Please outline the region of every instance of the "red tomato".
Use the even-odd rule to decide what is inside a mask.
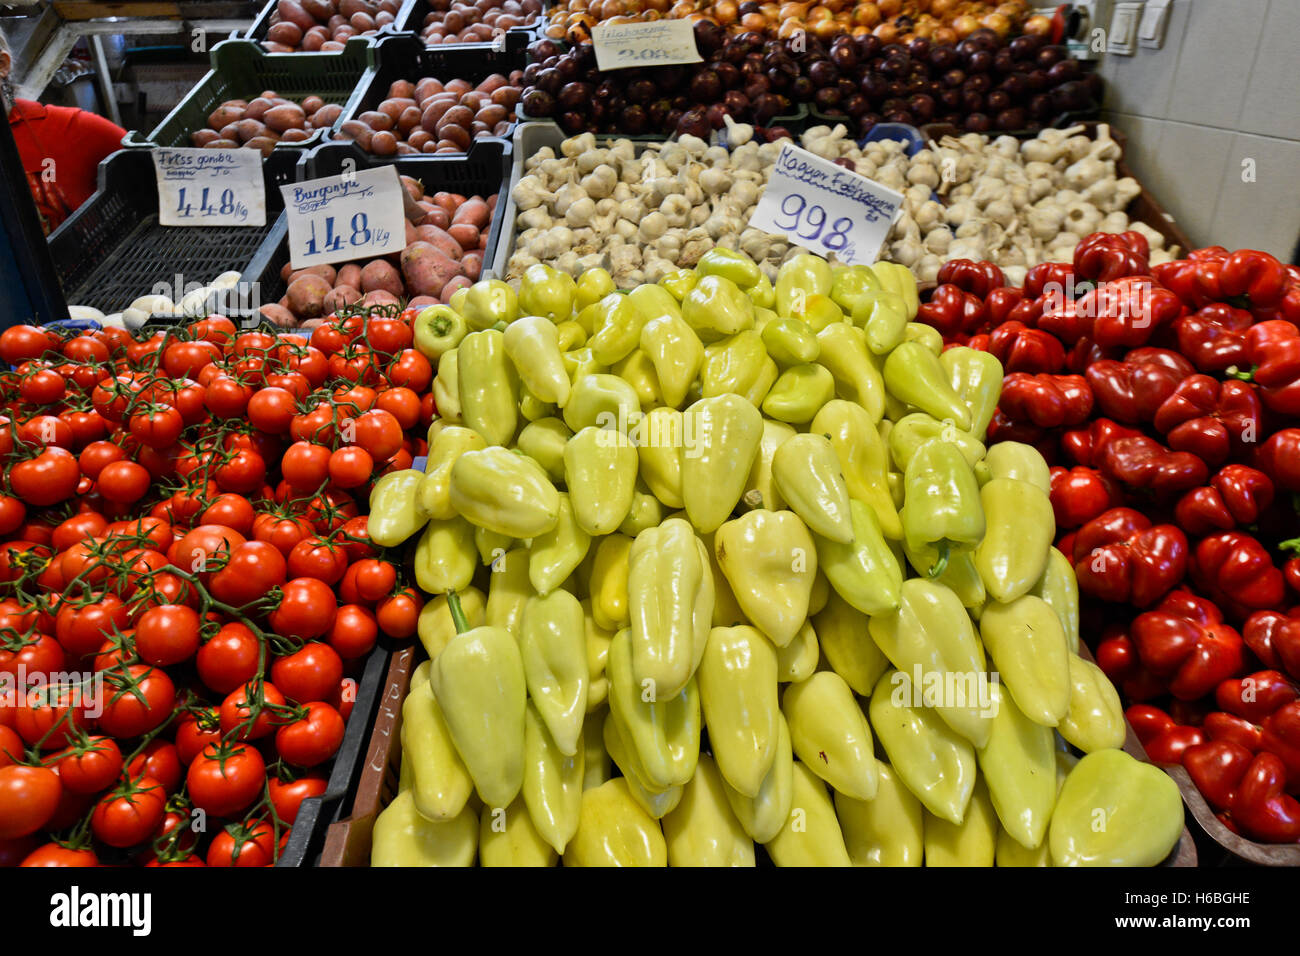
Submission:
[[[25,746],[22,739],[16,731],[4,724],[0,724],[0,766],[6,766],[21,762],[24,757]]]
[[[368,535],[368,520],[366,516],[359,516],[348,519],[342,526],[340,530],[343,545],[346,551],[349,562],[354,563],[363,558],[376,556],[379,552],[371,542]]]
[[[221,738],[220,726],[216,708],[210,707],[198,707],[182,716],[177,725],[175,740],[178,756],[182,764],[188,767],[208,744],[220,744]]]
[[[223,565],[234,550],[246,540],[242,535],[232,529],[218,525],[200,525],[187,533],[173,544],[167,551],[170,562],[183,570],[202,573],[210,572]]]
[[[396,454],[401,447],[403,437],[402,428],[397,419],[389,412],[378,408],[364,413],[355,419],[355,443],[363,448],[377,461],[384,461]]]
[[[152,476],[146,468],[133,462],[125,461],[116,461],[108,464],[100,471],[96,485],[100,493],[108,500],[122,504],[131,504],[143,498],[149,489]]]
[[[9,536],[20,527],[26,519],[26,507],[20,499],[0,493],[0,536]]]
[[[58,417],[50,415],[35,415],[20,425],[17,429],[19,438],[24,442],[32,445],[55,446],[65,449],[71,448],[74,442],[74,435],[70,426]]]
[[[164,670],[136,663],[125,668],[125,675],[120,671],[106,671],[105,678],[103,711],[98,721],[101,729],[117,738],[130,738],[139,736],[166,722],[171,717],[175,703],[175,686]]]
[[[403,430],[413,428],[418,424],[420,413],[420,397],[412,390],[405,387],[394,387],[380,393],[376,402],[377,408],[387,411],[394,416]]]
[[[390,595],[395,589],[397,580],[396,569],[391,563],[372,558],[365,558],[355,564],[355,586],[362,601],[372,604]]]
[[[245,542],[234,549],[226,566],[211,577],[210,586],[213,595],[221,601],[240,608],[264,596],[273,588],[283,584],[286,579],[286,559],[273,544],[259,540]]]
[[[90,688],[60,683],[33,687],[17,697],[13,728],[29,746],[39,746],[44,750],[53,750],[66,746],[79,733],[93,728],[95,720],[87,715],[88,705],[92,704]]]
[[[424,604],[411,588],[405,588],[395,594],[380,601],[376,606],[375,615],[379,629],[391,637],[398,639],[408,638],[416,634],[419,615]]]
[[[200,638],[199,632],[200,622],[197,612],[191,608],[181,605],[160,605],[146,610],[136,622],[135,640],[137,653],[144,662],[160,666],[167,666],[187,660],[199,650]]]
[[[219,374],[206,385],[205,403],[212,414],[219,418],[243,418],[254,390],[250,387],[242,384],[236,378]]]
[[[17,765],[0,767],[0,839],[6,840],[26,836],[42,828],[53,815],[57,808],[62,787],[58,775],[48,768]]]
[[[266,387],[255,393],[249,401],[247,409],[249,420],[258,429],[277,434],[283,434],[288,432],[291,421],[297,412],[295,396],[288,391],[278,387]]]
[[[265,763],[260,753],[251,746],[236,744],[226,747],[210,744],[192,761],[186,775],[186,788],[193,805],[215,817],[229,817],[246,809],[261,795],[266,778]]]
[[[311,526],[301,517],[263,513],[254,518],[253,534],[255,539],[272,544],[283,555],[287,556],[296,544],[311,533]]]
[[[39,633],[33,633],[17,640],[17,650],[0,644],[0,672],[16,676],[21,667],[28,674],[40,673],[48,674],[64,670],[66,663],[66,655],[60,643],[51,635]],[[13,714],[13,710],[0,707],[0,724],[5,713]]]
[[[345,729],[344,720],[335,709],[326,703],[317,701],[306,704],[306,714],[299,719],[280,727],[276,734],[276,749],[282,759],[295,766],[304,767],[314,767],[330,759],[337,751],[342,742]]]
[[[50,447],[30,460],[18,462],[10,467],[8,476],[12,492],[26,504],[42,506],[52,505],[65,500],[75,494],[81,475],[76,458],[63,448]]]
[[[279,708],[285,704],[284,695],[271,683],[250,681],[228,694],[220,706],[220,721],[222,733],[227,736],[237,734],[238,740],[254,740],[268,735],[284,718],[269,708]]]
[[[94,512],[83,512],[65,520],[54,529],[50,542],[56,550],[63,551],[84,540],[105,536],[109,522],[101,515]]]
[[[194,378],[203,367],[221,358],[221,350],[219,346],[210,341],[196,340],[187,342],[176,342],[168,346],[163,352],[163,363],[168,375],[174,379]]]
[[[231,493],[224,493],[217,496],[204,511],[200,519],[202,524],[215,524],[230,528],[246,537],[251,534],[254,515],[253,507],[246,498],[240,495]]]
[[[328,642],[344,660],[352,660],[364,656],[375,646],[378,630],[374,615],[367,608],[354,604],[340,606],[328,636]]]
[[[261,454],[250,448],[239,448],[231,458],[216,468],[214,475],[217,483],[223,491],[249,494],[258,491],[261,487],[266,475],[266,464]]]
[[[19,393],[23,401],[35,405],[46,405],[55,403],[62,399],[66,390],[65,380],[60,374],[48,368],[34,370],[20,379]]]
[[[328,460],[328,476],[333,483],[341,487],[350,489],[360,487],[369,481],[374,471],[374,461],[370,454],[359,446],[344,446],[331,453]]]
[[[279,606],[271,613],[269,620],[273,629],[282,636],[306,639],[321,637],[329,631],[337,610],[337,600],[330,586],[315,578],[299,577],[286,582],[281,589],[282,595]]]
[[[166,791],[154,778],[144,776],[103,797],[95,808],[91,821],[92,830],[97,838],[111,846],[122,848],[133,846],[146,840],[162,821],[165,811]]]
[[[300,540],[290,552],[287,563],[287,573],[295,577],[311,577],[333,585],[341,578],[347,567],[348,561],[345,549],[317,535],[313,535]]]
[[[79,606],[67,600],[60,606],[56,619],[56,637],[69,656],[75,659],[97,652],[102,644],[105,634],[111,634],[115,628],[120,631],[130,627],[130,609],[125,606],[121,598],[113,594],[104,594],[98,600]]]
[[[64,788],[75,793],[84,794],[94,794],[105,790],[117,780],[123,767],[123,756],[117,744],[113,739],[103,736],[89,737],[84,745],[73,745],[51,757],[51,764],[56,767]]]
[[[40,358],[44,353],[57,347],[57,339],[53,334],[45,329],[30,325],[22,324],[9,327],[0,335],[0,356],[6,364],[15,366],[25,361]]]
[[[227,694],[254,678],[258,673],[260,644],[254,633],[244,624],[237,622],[228,622],[205,644],[198,650],[196,664],[200,678],[207,687],[218,693]]]
[[[337,688],[343,674],[343,663],[338,653],[329,644],[318,642],[309,642],[296,652],[279,658],[271,665],[271,678],[287,700],[297,703],[306,703],[314,701],[328,701]]]
[[[154,739],[136,756],[130,762],[127,769],[127,774],[130,779],[144,778],[156,780],[168,794],[174,793],[179,787],[183,772],[177,747],[172,743],[162,739]]]
[[[269,823],[262,821],[249,826],[227,827],[213,839],[206,857],[207,865],[213,867],[263,867],[272,865],[275,859],[276,851],[273,828]]]
[[[290,446],[285,452],[280,466],[284,477],[294,489],[304,491],[314,491],[328,480],[331,455],[330,449],[322,445],[299,441]]]
[[[143,445],[155,449],[165,449],[173,445],[179,437],[184,426],[183,419],[179,410],[165,406],[154,406],[153,408],[138,412],[130,417],[128,425],[131,435]]]
[[[313,772],[290,782],[285,782],[274,776],[269,777],[267,782],[270,798],[277,817],[286,824],[293,824],[304,800],[323,795],[327,787],[327,781],[322,774]]]

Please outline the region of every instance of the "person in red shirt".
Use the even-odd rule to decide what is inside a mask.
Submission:
[[[31,100],[16,99],[10,76],[12,57],[6,41],[0,33],[0,92],[32,195],[46,233],[51,232],[94,193],[97,185],[97,167],[102,159],[119,149],[126,131],[105,118],[81,109],[45,105]]]

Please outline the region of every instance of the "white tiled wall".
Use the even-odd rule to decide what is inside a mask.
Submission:
[[[1290,262],[1300,233],[1300,54],[1296,53],[1300,26],[1300,0],[1173,0],[1164,44],[1158,51],[1137,47],[1133,56],[1106,55],[1099,69],[1107,83],[1107,118],[1128,135],[1130,166],[1196,244],[1261,248]]]

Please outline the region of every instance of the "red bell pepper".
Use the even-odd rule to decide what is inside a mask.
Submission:
[[[1300,595],[1300,557],[1295,557],[1286,561],[1283,567],[1283,574],[1289,588],[1294,592]],[[1295,542],[1284,542],[1284,544],[1293,544],[1300,545],[1300,539],[1295,539]]]
[[[1283,759],[1271,752],[1256,754],[1236,786],[1236,795],[1231,808],[1231,815],[1245,835],[1267,842],[1290,843],[1300,839],[1300,802],[1284,792],[1294,786],[1288,782],[1291,778]]]
[[[1210,464],[1219,464],[1232,455],[1241,455],[1259,440],[1262,410],[1256,387],[1250,383],[1237,381],[1219,382],[1208,376],[1198,374],[1183,380],[1155,413],[1153,423],[1156,429],[1164,434],[1172,448],[1194,453]]]
[[[991,289],[985,298],[985,304],[991,326],[995,327],[1007,321],[1018,321],[1029,327],[1035,327],[1043,307],[1041,302],[1026,297],[1022,289],[1008,286]]]
[[[988,335],[988,351],[1000,360],[1005,373],[1021,372],[1031,374],[1058,373],[1065,366],[1065,350],[1058,338],[1044,331],[1026,326],[1022,321],[1010,320],[1000,324]]]
[[[1293,701],[1280,707],[1265,719],[1262,726],[1261,746],[1265,750],[1277,755],[1285,766],[1287,778],[1287,791],[1294,793],[1300,792],[1300,701]]]
[[[1223,622],[1222,614],[1212,602],[1181,589],[1172,592],[1153,610],[1139,615],[1129,626],[1141,663],[1155,675],[1169,678],[1169,692],[1182,700],[1195,700],[1215,689],[1221,682],[1241,670],[1244,658],[1244,645],[1238,633]]]
[[[1267,549],[1253,537],[1240,531],[1226,531],[1206,537],[1196,546],[1191,564],[1191,574],[1195,584],[1223,608],[1238,617],[1245,618],[1255,610],[1280,607],[1285,597],[1285,586],[1281,571],[1274,565]]]
[[[1059,299],[1053,295],[1043,296],[1043,309],[1037,323],[1038,328],[1053,335],[1067,345],[1073,345],[1089,333],[1091,326],[1091,319],[1080,310],[1079,301],[1072,299]]]
[[[1101,413],[1117,421],[1133,424],[1151,421],[1158,409],[1172,394],[1186,375],[1160,363],[1135,361],[1131,356],[1122,361],[1103,359],[1087,367],[1085,377],[1092,390]]]
[[[1200,792],[1215,811],[1230,811],[1236,801],[1239,783],[1255,757],[1252,751],[1236,742],[1211,738],[1209,741],[1186,748],[1182,754],[1182,764]]]
[[[1152,267],[1151,272],[1156,281],[1163,287],[1174,293],[1188,308],[1198,309],[1215,301],[1206,295],[1201,286],[1198,274],[1201,264],[1189,258],[1160,264]]]
[[[1050,496],[1058,528],[1075,528],[1087,523],[1109,509],[1123,504],[1122,494],[1115,484],[1095,469],[1079,466],[1069,469],[1059,466],[1051,468],[1051,487]]]
[[[1125,716],[1142,744],[1152,762],[1159,764],[1179,764],[1185,751],[1190,747],[1204,743],[1207,739],[1205,733],[1198,728],[1179,725],[1169,714],[1151,705],[1140,704],[1130,706],[1125,712]]]
[[[1045,262],[1034,266],[1027,270],[1023,285],[1024,296],[1028,299],[1038,299],[1046,294],[1053,295],[1062,298],[1072,298],[1075,287],[1074,271],[1071,263],[1057,262]]]
[[[1247,341],[1247,333],[1255,319],[1250,312],[1224,303],[1211,303],[1177,320],[1174,325],[1180,352],[1189,359],[1199,371],[1209,373],[1222,372],[1232,366],[1250,365]]]
[[[1260,387],[1261,397],[1267,407],[1281,414],[1292,416],[1300,415],[1300,331],[1291,323],[1280,319],[1256,324],[1246,335],[1248,360],[1254,368],[1249,377]]]
[[[1276,670],[1261,670],[1245,676],[1226,679],[1215,688],[1215,701],[1222,710],[1257,725],[1262,724],[1266,718],[1283,706],[1300,697],[1300,690],[1283,674]]]
[[[1031,422],[1014,420],[998,407],[994,412],[986,432],[987,442],[991,444],[1007,441],[1013,441],[1037,446],[1041,443],[1050,444],[1044,441],[1047,431],[1035,425]]]
[[[1243,747],[1252,753],[1258,752],[1262,742],[1262,728],[1249,720],[1231,713],[1216,711],[1207,715],[1200,725],[1212,741],[1226,740]]]
[[[1123,438],[1142,436],[1140,431],[1117,423],[1107,418],[1100,418],[1091,422],[1087,428],[1066,432],[1061,439],[1061,446],[1066,455],[1076,464],[1089,467],[1098,467],[1105,449],[1114,441]]]
[[[1243,638],[1248,647],[1266,667],[1286,672],[1293,678],[1300,679],[1300,615],[1265,610],[1254,612],[1245,622],[1242,629]]]
[[[1102,347],[1120,346],[1137,347],[1147,343],[1157,330],[1174,322],[1184,314],[1184,308],[1177,296],[1153,283],[1148,276],[1131,275],[1099,286],[1079,300],[1077,309],[1087,323],[1087,333]]]
[[[1204,483],[1208,477],[1208,468],[1201,458],[1189,452],[1169,449],[1147,436],[1117,438],[1107,443],[1101,455],[1100,468],[1104,474],[1131,490],[1149,492],[1157,498],[1172,498]]]
[[[928,300],[919,306],[916,320],[932,326],[947,340],[961,334],[973,334],[983,331],[988,322],[988,315],[982,297],[964,291],[955,284],[945,284],[937,287]]]
[[[1074,273],[1082,278],[1098,280],[1105,282],[1127,276],[1144,275],[1148,273],[1149,243],[1141,233],[1130,231],[1118,234],[1106,233],[1094,233],[1084,238],[1075,248],[1073,257]]]
[[[936,280],[940,284],[953,284],[965,292],[971,293],[983,299],[993,290],[1005,285],[1005,277],[999,266],[987,261],[976,261],[968,259],[954,259],[948,261],[940,268]]]
[[[1175,509],[1176,522],[1190,535],[1198,537],[1217,530],[1230,530],[1255,524],[1263,512],[1271,505],[1274,495],[1273,483],[1263,472],[1245,465],[1233,464],[1224,467],[1212,478],[1209,485],[1189,491],[1178,503]]]
[[[1098,643],[1095,656],[1098,665],[1115,686],[1120,689],[1125,699],[1133,701],[1145,701],[1164,695],[1167,691],[1166,683],[1143,666],[1138,656],[1134,643],[1122,626],[1112,624],[1104,632],[1102,640]]]
[[[1029,374],[1021,372],[1013,372],[1004,378],[998,407],[1012,420],[1029,422],[1041,428],[1078,425],[1088,420],[1092,412],[1093,402],[1092,391],[1083,377],[1074,375]]]
[[[1121,360],[1126,350],[1121,348],[1104,348],[1096,343],[1091,337],[1085,335],[1077,340],[1070,348],[1066,354],[1066,369],[1070,372],[1077,374],[1085,374],[1088,367],[1097,362],[1108,359],[1113,360]]]
[[[1145,515],[1128,508],[1114,508],[1085,524],[1075,538],[1072,557],[1081,591],[1102,600],[1133,604],[1138,607],[1150,607],[1182,581],[1186,573],[1188,560],[1188,542],[1182,531],[1171,525],[1154,526]]]
[[[1300,428],[1287,428],[1275,433],[1257,448],[1254,465],[1269,476],[1277,489],[1293,492],[1300,492]]]
[[[1268,253],[1254,250],[1244,249],[1233,252],[1223,263],[1220,279],[1220,290],[1224,296],[1247,296],[1252,306],[1266,308],[1279,302],[1285,294],[1290,278],[1284,265],[1276,258]]]

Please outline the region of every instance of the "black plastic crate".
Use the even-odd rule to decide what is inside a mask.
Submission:
[[[417,36],[406,34],[381,37],[374,47],[374,65],[367,70],[358,87],[358,94],[351,99],[330,132],[331,139],[347,141],[339,132],[343,123],[377,107],[385,98],[392,83],[399,80],[415,81],[423,77],[432,77],[446,82],[457,78],[476,84],[495,73],[507,76],[514,70],[521,70],[525,64],[525,42],[506,44],[504,49],[498,50],[489,45],[452,44],[429,47]],[[515,120],[511,115],[511,126],[501,137],[507,139],[513,134]]]
[[[215,45],[211,51],[212,69],[146,138],[131,132],[123,142],[128,146],[191,147],[191,133],[208,126],[208,117],[222,102],[233,99],[252,99],[266,89],[297,102],[310,95],[320,96],[326,103],[346,106],[357,91],[362,77],[373,61],[373,44],[369,38],[353,38],[340,53],[269,54],[258,43],[247,39],[229,39]],[[296,143],[277,144],[276,150],[301,152],[320,141],[317,132],[306,140]]]
[[[511,167],[512,143],[500,138],[486,138],[473,142],[468,153],[393,157],[374,157],[352,142],[333,142],[320,145],[308,155],[298,180],[306,180],[342,174],[345,160],[351,160],[357,170],[393,165],[398,173],[419,180],[429,192],[453,191],[467,195],[498,196],[483,255],[483,267],[485,274],[494,258],[496,246],[501,240]],[[277,221],[275,233],[268,237],[257,259],[258,271],[247,270],[245,281],[257,281],[262,303],[275,303],[285,294],[286,285],[280,273],[289,259],[287,217],[281,215]]]
[[[259,258],[268,240],[284,229],[283,202],[278,186],[295,181],[306,154],[300,151],[279,151],[263,162],[266,193],[267,223],[263,226],[184,227],[159,225],[155,169],[150,149],[125,149],[111,155],[98,168],[98,191],[49,236],[49,249],[68,303],[95,307],[106,313],[120,312],[139,296],[149,293],[157,282],[171,283],[178,274],[187,281],[208,282],[225,271],[240,270],[246,281],[265,270]]]
[[[378,705],[385,686],[392,651],[381,641],[368,655],[358,681],[356,696],[346,727],[343,741],[333,763],[324,794],[303,801],[283,853],[276,862],[277,867],[313,866],[321,851],[326,827],[336,817],[340,806],[351,805],[360,777],[360,764],[364,757]]]
[[[255,41],[260,45],[266,38],[269,30],[272,25],[272,17],[277,7],[277,0],[269,0],[248,29],[239,38]],[[374,34],[367,35],[362,39],[376,39],[378,35],[401,21],[403,8],[412,0],[403,0],[395,14],[394,24],[377,28]],[[332,51],[323,55],[337,55],[340,51]],[[279,55],[296,55],[304,51],[297,51],[293,54],[276,54]]]

